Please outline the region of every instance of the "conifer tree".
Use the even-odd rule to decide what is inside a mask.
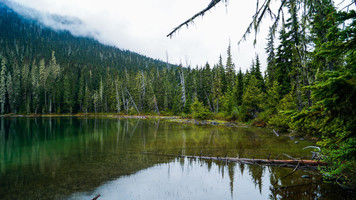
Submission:
[[[234,86],[235,82],[234,80],[235,78],[235,66],[233,62],[232,61],[231,49],[231,45],[230,42],[227,51],[227,60],[225,69],[226,73],[225,72],[227,87],[227,91],[231,91]]]
[[[40,101],[39,97],[40,93],[40,91],[39,76],[38,78],[39,73],[38,66],[34,60],[33,62],[31,71],[31,75],[32,91],[32,109],[35,114],[39,111]]]
[[[236,104],[238,105],[242,105],[242,100],[243,96],[244,86],[243,74],[241,70],[241,68],[240,68],[238,73],[237,76],[237,80],[236,78],[237,83],[235,84],[235,88]]]
[[[13,85],[13,81],[11,73],[9,72],[7,75],[6,84],[6,88],[8,101],[9,103],[9,107],[7,112],[12,112],[13,107],[14,103],[14,96]]]
[[[270,28],[267,40],[267,47],[265,48],[267,56],[267,75],[268,81],[271,85],[276,79],[276,67],[276,63],[275,59],[276,59],[274,44],[274,32],[272,27],[270,27]]]
[[[3,58],[2,57],[1,64],[1,69],[0,76],[1,74],[0,81],[0,109],[1,114],[4,114],[5,112],[6,94],[6,71],[7,71],[6,67],[7,61]]]
[[[280,32],[280,38],[279,36],[280,44],[277,49],[276,60],[276,68],[275,73],[276,73],[275,77],[281,87],[280,88],[280,93],[282,97],[287,94],[291,91],[291,83],[290,74],[292,70],[291,68],[292,66],[292,62],[291,58],[292,56],[292,48],[291,44],[288,39],[288,36],[286,32],[285,26],[283,26]]]
[[[258,82],[257,78],[253,75],[251,75],[250,79],[247,85],[243,94],[243,105],[248,111],[251,118],[256,118],[258,113],[262,111],[262,104],[264,99],[264,95],[261,89],[261,88],[258,87]]]
[[[265,85],[263,77],[260,69],[261,67],[260,61],[258,55],[256,55],[255,64],[253,70],[252,72],[251,70],[252,75],[254,75],[258,82],[258,87],[264,91],[265,91]]]

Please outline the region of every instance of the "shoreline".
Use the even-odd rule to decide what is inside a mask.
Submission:
[[[79,113],[77,114],[10,114],[0,115],[0,118],[33,118],[37,117],[41,118],[58,117],[103,117],[121,119],[159,119],[166,120],[172,122],[191,124],[200,125],[211,125],[215,126],[236,127],[242,127],[247,128],[256,127],[258,126],[251,126],[245,123],[240,123],[223,120],[214,119],[204,120],[189,118],[184,118],[181,116],[173,116],[151,115],[135,115],[117,114],[105,113],[97,114],[89,113],[85,114],[83,113]],[[262,128],[267,128],[268,130],[268,127],[264,127]]]
[[[241,122],[233,122],[225,120],[215,119],[204,120],[189,118],[185,118],[181,116],[176,116],[154,115],[133,115],[110,113],[78,113],[76,114],[10,114],[0,115],[0,118],[27,118],[25,117],[32,118],[39,117],[39,118],[62,117],[102,117],[114,119],[157,119],[164,120],[170,122],[180,123],[185,124],[190,124],[208,126],[206,125],[225,127],[253,128],[263,128],[271,130],[271,133],[274,129],[279,130],[276,128],[265,126],[263,127],[245,123]],[[299,134],[291,130],[283,131],[279,134],[292,138],[299,137],[314,141],[318,141],[321,139],[311,135],[307,135]]]

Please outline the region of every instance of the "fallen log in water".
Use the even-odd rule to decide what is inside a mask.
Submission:
[[[279,160],[259,159],[243,158],[223,157],[219,157],[197,156],[180,155],[166,154],[162,154],[145,152],[144,154],[154,155],[161,156],[168,156],[172,157],[189,158],[193,159],[210,160],[228,162],[237,162],[245,164],[256,164],[271,165],[285,167],[296,167],[296,166],[300,169],[317,169],[318,166],[326,166],[327,164],[328,163],[322,161],[316,160]]]

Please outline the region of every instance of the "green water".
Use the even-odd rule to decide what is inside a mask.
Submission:
[[[274,158],[283,153],[297,158],[310,156],[310,150],[301,149],[314,143],[299,138],[277,137],[269,129],[219,127],[215,126],[199,126],[154,120],[126,119],[122,120],[98,118],[59,118],[1,118],[0,125],[0,199],[91,199],[100,193],[98,200],[105,199],[320,199],[350,199],[350,194],[333,185],[322,184],[320,175],[316,172],[299,170],[284,178],[282,178],[294,169],[207,161],[145,154],[142,152],[150,152],[166,154],[240,157],[257,158]],[[310,178],[301,178],[306,174]]]

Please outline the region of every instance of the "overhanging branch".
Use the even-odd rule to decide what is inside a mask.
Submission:
[[[198,13],[175,28],[174,27],[173,31],[168,34],[168,35],[166,36],[171,38],[173,34],[179,30],[179,29],[185,25],[187,26],[190,24],[188,23],[193,23],[193,20],[198,17],[201,16],[202,16],[208,11],[214,7],[220,2],[223,1],[227,2],[225,1],[227,0],[212,0],[207,7]]]

